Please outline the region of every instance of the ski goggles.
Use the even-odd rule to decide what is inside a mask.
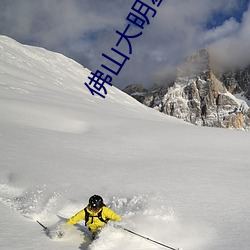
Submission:
[[[89,207],[91,211],[96,212],[100,210],[102,208],[100,208],[96,206],[90,205]]]

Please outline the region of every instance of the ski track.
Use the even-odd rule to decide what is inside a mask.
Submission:
[[[124,248],[123,241],[128,242],[126,249],[143,249],[145,250],[162,249],[162,247],[156,244],[124,231],[124,230],[115,228],[112,223],[104,228],[100,234],[98,239],[91,243],[87,234],[88,233],[83,222],[70,229],[68,228],[63,238],[59,239],[56,237],[57,231],[64,227],[66,219],[58,218],[57,214],[63,215],[62,217],[68,218],[78,210],[83,208],[82,203],[73,202],[65,199],[63,192],[51,193],[46,185],[28,190],[23,190],[13,186],[9,183],[0,183],[0,201],[9,208],[18,212],[22,216],[35,222],[38,220],[45,223],[50,230],[50,237],[56,241],[61,241],[72,247],[78,245],[81,250],[96,250],[101,249],[103,250]],[[162,243],[176,248],[186,246],[184,249],[192,249],[195,245],[195,250],[199,244],[204,244],[204,239],[197,240],[199,237],[199,227],[195,230],[188,226],[183,222],[179,220],[179,216],[175,214],[172,208],[164,206],[164,197],[160,195],[141,195],[128,198],[119,198],[113,197],[107,198],[108,202],[107,205],[119,213],[123,218],[122,226],[138,233],[142,235],[153,239]]]

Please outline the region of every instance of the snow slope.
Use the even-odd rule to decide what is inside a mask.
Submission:
[[[162,249],[161,247],[109,225],[103,230],[98,240],[91,244],[84,234],[85,229],[83,223],[68,230],[63,239],[50,239],[36,222],[38,220],[53,228],[59,220],[58,215],[68,218],[84,207],[87,203],[89,196],[96,193],[102,195],[107,205],[113,209],[123,217],[123,226],[138,233],[173,247],[180,247],[186,250],[209,250],[216,249],[225,250],[250,250],[250,200],[250,183],[249,148],[250,136],[248,132],[197,127],[167,116],[144,106],[114,87],[107,86],[108,93],[105,99],[91,95],[85,85],[89,71],[73,61],[61,55],[39,48],[22,45],[7,37],[0,36],[0,199],[1,224],[0,249],[47,249],[134,250],[141,249],[145,250]]]

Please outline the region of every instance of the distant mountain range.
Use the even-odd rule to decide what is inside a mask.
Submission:
[[[147,91],[142,85],[134,84],[127,86],[123,91],[132,96],[140,102],[159,111],[197,125],[216,127],[242,129],[250,129],[250,67],[235,69],[219,70],[212,62],[208,50],[203,49],[186,59],[180,67],[176,71],[176,77],[172,84],[166,84],[156,85]]]

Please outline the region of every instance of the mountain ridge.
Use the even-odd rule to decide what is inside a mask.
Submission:
[[[131,85],[122,90],[129,94],[142,103],[149,107],[154,108],[161,112],[181,119],[196,125],[215,127],[242,129],[249,129],[250,125],[250,110],[247,104],[250,96],[250,66],[243,69],[235,69],[230,71],[218,72],[214,69],[209,51],[204,48],[188,58],[176,69],[176,77],[171,85],[168,84],[159,86],[155,86],[149,90],[142,90],[141,85]]]

